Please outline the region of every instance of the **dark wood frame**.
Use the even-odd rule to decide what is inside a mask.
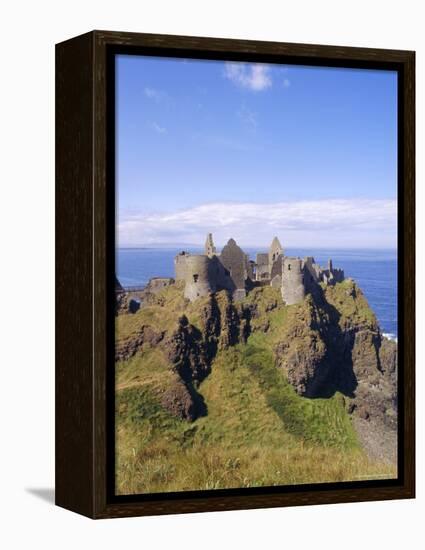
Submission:
[[[415,52],[404,51],[145,34],[94,31],[56,45],[56,504],[92,518],[102,518],[315,504],[408,498],[415,496],[415,128]],[[110,176],[114,169],[113,128],[106,126],[111,120],[113,68],[111,54],[129,51],[152,55],[352,67],[386,68],[398,71],[399,139],[398,153],[399,157],[399,313],[401,324],[399,351],[400,360],[399,475],[398,480],[269,488],[232,491],[205,491],[118,499],[111,497],[109,476],[111,444],[110,425],[113,420],[110,399],[112,384],[108,374],[111,352],[110,308],[106,307],[114,285],[111,264],[111,245],[115,244],[111,221],[114,215],[114,183]]]

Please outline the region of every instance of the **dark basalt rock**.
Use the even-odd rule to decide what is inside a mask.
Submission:
[[[397,380],[397,346],[396,342],[389,340],[385,338],[381,338],[381,345],[379,351],[380,360],[381,364],[381,368],[384,374],[391,380]]]
[[[382,373],[380,357],[379,356],[379,350],[382,338],[379,332],[374,332],[369,329],[363,330],[361,329],[354,333],[354,341],[352,347],[351,354],[354,374],[359,381],[370,377],[377,377]]]
[[[288,343],[282,343],[277,346],[276,351],[279,365],[286,373],[289,381],[300,395],[309,396],[315,396],[317,389],[325,380],[328,373],[328,366],[324,360],[326,349],[325,345],[318,335],[306,335],[303,338],[303,346],[292,346]]]
[[[275,351],[277,366],[285,371],[289,381],[300,395],[313,397],[319,394],[321,388],[329,377],[330,365],[327,360],[327,348],[320,332],[314,304],[312,302],[310,307],[305,311],[300,312],[284,340],[277,344]]]
[[[221,331],[221,313],[215,296],[211,295],[209,300],[202,310],[201,315],[201,321],[203,337],[203,351],[206,359],[210,362],[213,360],[217,352],[218,346],[218,341]]]
[[[237,309],[233,303],[229,302],[226,306],[224,312],[221,334],[220,335],[220,348],[223,349],[227,348],[236,344],[239,342],[240,328],[240,318]]]
[[[132,298],[132,299],[129,300],[128,309],[129,313],[136,313],[140,308],[141,302],[138,300]]]
[[[199,382],[205,378],[210,372],[210,362],[204,352],[202,333],[197,328],[190,324],[186,316],[184,315],[179,319],[177,328],[164,345],[165,351],[168,359],[172,365],[173,370],[178,373],[183,380],[187,383],[194,381]]]
[[[176,416],[185,420],[192,421],[201,416],[206,415],[206,406],[201,395],[196,392],[191,386],[186,384],[182,380],[176,379],[175,383],[165,391],[161,397],[161,403],[164,408],[174,416]]]
[[[180,377],[185,389],[179,386],[169,391],[164,399],[167,404],[167,410],[182,418],[193,419],[202,414],[205,408],[201,397],[194,388],[211,372],[211,364],[217,353],[218,349],[223,349],[236,344],[240,341],[245,342],[250,332],[250,310],[245,310],[240,306],[236,307],[230,297],[226,296],[224,304],[219,305],[215,296],[211,295],[208,301],[203,307],[200,317],[201,331],[190,324],[188,318],[184,315],[179,318],[176,330],[161,344],[174,372]],[[193,402],[194,407],[190,408],[189,395]]]
[[[353,367],[355,371],[358,384],[353,402],[361,418],[368,419],[372,418],[376,421],[380,422],[391,428],[396,429],[397,424],[397,347],[395,343],[388,340],[379,333],[367,334],[362,334],[360,338],[356,338],[354,350]]]

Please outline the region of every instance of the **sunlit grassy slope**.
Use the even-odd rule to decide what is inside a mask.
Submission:
[[[148,348],[126,361],[116,364],[116,487],[119,494],[281,485],[391,477],[395,476],[392,466],[370,462],[361,449],[341,394],[325,399],[309,399],[299,396],[274,364],[273,347],[278,339],[283,337],[294,315],[303,315],[303,305],[284,307],[275,288],[254,289],[245,302],[256,301],[259,314],[253,321],[254,331],[246,343],[219,351],[212,365],[211,373],[198,387],[207,405],[207,415],[190,423],[172,416],[160,404],[161,395],[173,381],[173,375],[160,348]],[[148,323],[160,330],[170,331],[183,311],[193,324],[197,325],[200,303],[185,304],[179,286],[166,289],[159,304],[150,306],[133,315],[119,316],[117,324],[117,340],[121,341],[128,338],[143,325]],[[353,306],[346,299],[348,282],[332,290],[331,298],[337,307],[340,298],[351,315]],[[357,315],[370,315],[367,303],[363,310],[353,312]],[[270,323],[266,334],[260,327],[266,322]]]

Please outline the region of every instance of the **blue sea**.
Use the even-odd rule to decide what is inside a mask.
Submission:
[[[344,268],[345,275],[356,280],[366,296],[379,321],[383,333],[390,338],[397,339],[397,250],[367,250],[285,249],[285,254],[303,257],[308,255],[313,256],[320,265],[326,266],[328,258],[332,258],[334,267]],[[182,248],[122,248],[117,250],[117,275],[120,282],[123,286],[145,286],[151,277],[159,276],[170,277],[174,276],[174,257]],[[267,249],[249,248],[243,248],[254,260],[257,252],[267,252]],[[189,252],[202,253],[202,249],[186,248]]]

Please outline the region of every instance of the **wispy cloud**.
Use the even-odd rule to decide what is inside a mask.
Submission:
[[[287,78],[286,77],[283,81],[283,87],[285,88],[289,88],[290,86],[290,80]]]
[[[260,151],[260,148],[256,146],[241,140],[228,137],[224,136],[211,136],[206,139],[206,142],[214,146],[225,149],[242,152],[256,152]]]
[[[158,123],[154,122],[153,121],[150,125],[150,126],[156,133],[161,134],[165,134],[167,133],[167,129],[165,127],[161,127]]]
[[[242,106],[238,109],[237,113],[237,117],[247,126],[252,130],[256,130],[258,125],[257,114],[250,109],[243,103]]]
[[[252,140],[246,139],[237,135],[223,134],[205,134],[201,132],[193,132],[190,137],[192,141],[207,147],[219,150],[228,150],[232,151],[257,153],[263,150],[262,146],[252,143]]]
[[[168,94],[164,91],[149,87],[145,87],[144,90],[144,94],[147,98],[159,103],[166,101],[168,102],[170,98],[169,98]]]
[[[272,85],[272,79],[270,73],[270,66],[263,64],[249,64],[228,62],[225,63],[224,76],[232,82],[240,87],[254,91],[261,91],[271,87]]]
[[[150,214],[120,213],[118,228],[119,245],[158,244],[168,242],[202,243],[205,233],[212,231],[218,243],[224,243],[231,235],[244,245],[267,245],[274,234],[281,237],[286,246],[302,246],[321,247],[342,246],[346,248],[359,246],[372,247],[396,246],[396,230],[397,208],[396,201],[391,199],[368,200],[364,199],[334,199],[330,200],[296,201],[263,204],[259,203],[214,203],[202,205],[172,213],[154,213]]]

